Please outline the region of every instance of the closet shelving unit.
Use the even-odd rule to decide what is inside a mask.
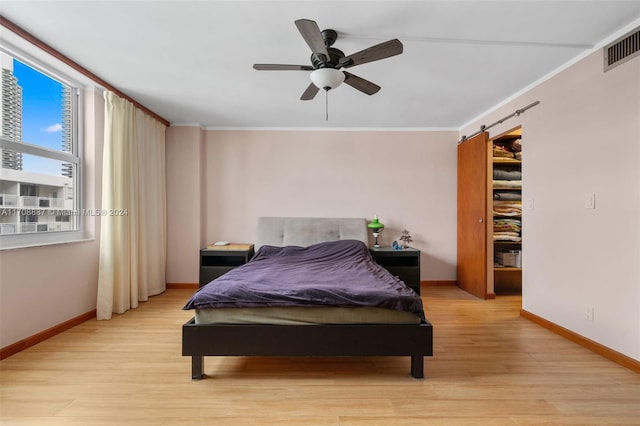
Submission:
[[[492,236],[492,241],[490,253],[494,262],[493,273],[493,287],[496,294],[520,293],[522,286],[522,237],[522,180],[521,176],[522,168],[522,162],[521,158],[494,156],[492,151],[490,163],[491,199],[488,204],[489,209],[488,216],[494,219],[488,223],[488,235]],[[506,219],[518,221],[519,236],[512,240],[495,238],[498,234],[495,230],[495,220]],[[491,140],[493,146],[501,146],[508,147],[521,139],[522,133],[520,127],[497,136]],[[512,211],[502,214],[496,212],[494,207],[495,203],[520,204],[520,212]],[[520,179],[505,180],[509,185],[500,185],[501,179],[494,179],[494,170],[499,170],[511,175],[515,173],[520,174]],[[507,197],[499,197],[504,193]],[[501,252],[508,254],[500,256]]]

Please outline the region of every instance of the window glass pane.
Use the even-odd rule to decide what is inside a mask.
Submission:
[[[22,113],[20,118],[16,117],[16,123],[21,123],[21,129],[14,129],[14,140],[22,141],[49,149],[71,152],[72,147],[71,142],[72,119],[71,108],[71,88],[13,58],[13,74],[17,87],[15,92],[21,94]],[[20,140],[15,138],[21,132]]]
[[[58,160],[41,157],[24,153],[22,153],[22,171],[26,173],[33,173],[43,175],[44,178],[63,177],[71,177],[71,164],[63,162]]]
[[[21,153],[23,169],[17,170],[4,168],[0,169],[0,234],[6,234],[44,232],[76,230],[78,225],[78,215],[74,198],[74,179],[75,165],[56,160]]]

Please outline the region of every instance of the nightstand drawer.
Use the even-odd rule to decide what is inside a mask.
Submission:
[[[220,256],[202,255],[201,260],[201,267],[212,267],[216,266],[235,267],[245,264],[248,260],[244,254],[236,255],[228,255]]]

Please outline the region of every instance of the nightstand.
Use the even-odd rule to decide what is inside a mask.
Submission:
[[[370,247],[369,250],[376,263],[388,270],[392,274],[401,279],[407,286],[411,288],[419,295],[420,293],[420,250],[412,248],[408,248],[401,250],[396,250],[391,247],[382,247],[378,248]]]
[[[226,246],[212,246],[200,250],[200,264],[199,287],[204,286],[214,279],[235,268],[248,262],[254,255],[254,244],[230,244]]]

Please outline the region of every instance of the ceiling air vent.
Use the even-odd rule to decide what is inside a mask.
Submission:
[[[639,55],[640,55],[640,27],[633,30],[607,46],[604,47],[604,70],[605,72]]]

